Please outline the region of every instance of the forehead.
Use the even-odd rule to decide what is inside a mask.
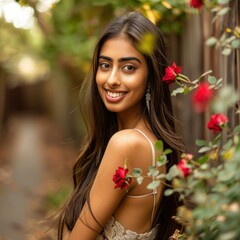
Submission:
[[[114,59],[114,58],[131,57],[136,57],[143,61],[145,61],[145,57],[137,50],[129,39],[125,36],[117,36],[119,37],[112,38],[106,41],[103,45],[100,51],[100,55],[102,55],[110,57]]]

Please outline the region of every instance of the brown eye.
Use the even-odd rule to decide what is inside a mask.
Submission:
[[[123,71],[124,70],[127,72],[132,72],[136,70],[136,68],[132,65],[126,65],[123,67]]]
[[[104,62],[99,64],[100,68],[104,70],[108,70],[110,67],[110,65],[108,63]]]

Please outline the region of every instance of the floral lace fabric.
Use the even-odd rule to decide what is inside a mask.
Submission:
[[[105,227],[102,232],[98,237],[97,240],[154,240],[155,236],[156,236],[157,230],[156,228],[151,229],[151,231],[145,233],[139,234],[135,232],[130,230],[126,230],[119,222],[112,217],[112,218]]]

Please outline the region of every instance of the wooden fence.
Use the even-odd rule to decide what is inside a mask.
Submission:
[[[215,36],[219,38],[227,28],[233,29],[240,24],[240,4],[238,0],[234,0],[229,3],[231,10],[228,15],[225,16],[214,23],[212,23],[213,15],[210,11],[203,10],[198,14],[189,15],[185,23],[183,32],[180,37],[178,36],[171,36],[169,46],[170,54],[169,58],[183,66],[183,73],[190,77],[191,79],[195,79],[202,74],[202,73],[211,69],[213,71],[213,75],[218,78],[223,77],[223,85],[231,85],[240,95],[240,51],[239,49],[232,52],[231,56],[225,56],[221,54],[222,49],[213,47],[206,46],[205,41],[211,36]],[[196,151],[196,147],[195,143],[196,139],[210,139],[210,132],[207,128],[207,123],[211,114],[209,110],[202,114],[194,112],[191,105],[191,96],[179,96],[174,99],[174,104],[177,118],[180,119],[179,127],[180,131],[184,138],[187,147],[189,151],[194,152]],[[240,123],[240,114],[236,115],[232,109],[230,109],[227,114],[229,118],[229,125],[231,128]],[[237,105],[236,107],[239,107],[239,101]]]

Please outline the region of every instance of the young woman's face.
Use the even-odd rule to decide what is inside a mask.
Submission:
[[[141,112],[141,104],[142,100],[145,95],[147,81],[148,69],[146,61],[143,55],[137,50],[134,47],[127,37],[123,36],[121,36],[107,40],[102,47],[99,58],[99,64],[96,76],[96,82],[100,96],[108,110],[114,112],[119,113],[127,111]]]

